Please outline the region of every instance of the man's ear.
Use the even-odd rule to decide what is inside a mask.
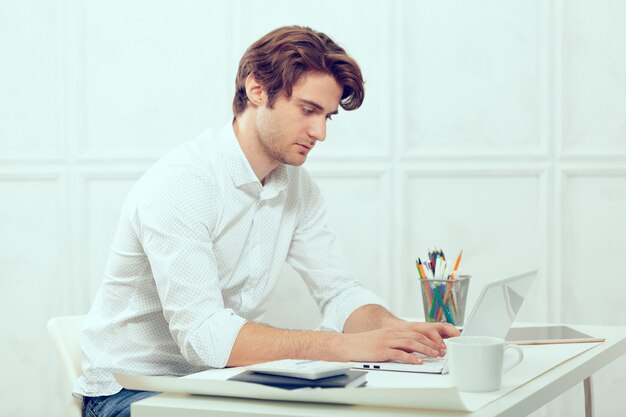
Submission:
[[[255,106],[261,105],[264,101],[266,97],[265,90],[264,86],[256,79],[253,73],[250,73],[246,78],[245,85],[247,97],[250,102]]]

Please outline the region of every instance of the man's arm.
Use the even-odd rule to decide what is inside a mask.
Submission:
[[[431,356],[445,356],[446,346],[442,339],[446,338],[459,336],[460,332],[454,327],[446,323],[435,323],[409,322],[399,318],[382,306],[373,304],[369,304],[361,307],[354,311],[347,319],[343,329],[344,333],[355,333],[369,331],[381,328],[389,328],[404,329],[415,333],[415,340],[435,349],[439,352],[437,353],[419,352]]]
[[[357,309],[349,316],[344,325],[343,330],[344,333],[355,333],[378,329],[385,327],[390,327],[398,324],[404,321],[395,316],[388,310],[380,305],[372,304],[368,304]]]
[[[375,362],[392,360],[415,364],[422,363],[421,359],[411,353],[416,352],[429,356],[443,356],[445,352],[442,337],[458,336],[459,332],[452,326],[442,323],[410,323],[396,317],[381,306],[367,305],[356,310],[349,318],[344,327],[345,333],[291,330],[280,329],[249,322],[242,327],[233,346],[227,366],[240,366],[281,359],[305,359],[335,361],[371,361]]]
[[[315,331],[291,330],[276,328],[261,324],[247,322],[241,329],[235,341],[228,361],[227,366],[240,366],[281,359],[309,359],[333,361],[341,361],[343,357],[341,350],[341,333]]]

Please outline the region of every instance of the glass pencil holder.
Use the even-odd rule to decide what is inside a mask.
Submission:
[[[469,287],[470,275],[461,275],[455,279],[420,279],[420,284],[422,295],[425,319],[428,322],[446,322],[458,327],[464,324],[465,309],[468,291]]]

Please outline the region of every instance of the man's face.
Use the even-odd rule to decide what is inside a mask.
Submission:
[[[308,154],[316,143],[325,139],[326,135],[326,124],[331,115],[336,114],[342,93],[342,88],[331,75],[316,73],[306,73],[294,84],[291,97],[287,97],[283,94],[279,94],[270,110],[267,106],[267,99],[262,106],[258,106],[256,125],[260,147],[271,163],[294,165],[298,166],[304,163]]]

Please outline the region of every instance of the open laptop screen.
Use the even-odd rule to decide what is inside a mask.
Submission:
[[[508,279],[494,282],[485,286],[482,291],[475,306],[467,320],[462,333],[463,336],[489,336],[505,338],[514,320],[520,309],[532,283],[537,274],[536,269]]]

